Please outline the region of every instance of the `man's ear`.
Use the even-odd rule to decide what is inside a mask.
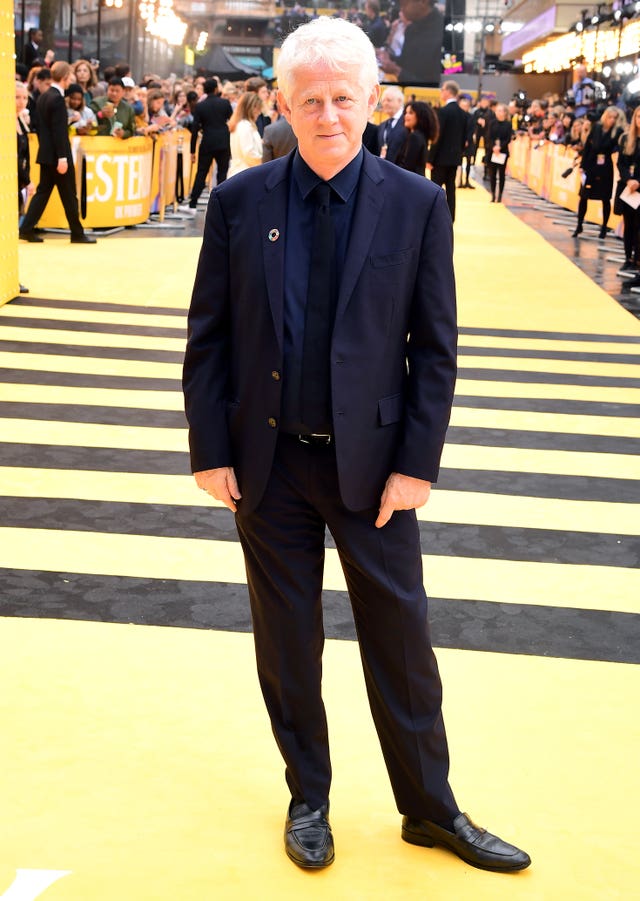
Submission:
[[[286,98],[282,91],[278,89],[277,100],[278,108],[285,117],[287,121],[291,124],[291,110]]]

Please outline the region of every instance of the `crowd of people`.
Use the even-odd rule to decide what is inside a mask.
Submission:
[[[483,178],[489,183],[491,203],[502,201],[510,144],[516,134],[528,134],[535,150],[548,142],[573,148],[582,174],[576,236],[581,235],[589,199],[603,203],[601,238],[607,234],[617,164],[618,182],[612,209],[624,218],[625,261],[619,274],[637,281],[640,258],[640,213],[636,204],[640,159],[636,117],[619,102],[606,104],[581,63],[575,68],[573,89],[563,97],[550,93],[529,101],[521,92],[506,104],[483,94],[476,103],[451,80],[442,84],[439,108],[405,94],[399,86],[388,86],[381,94],[382,125],[367,124],[363,141],[368,150],[402,167],[429,176],[445,189],[451,215],[455,218],[455,187],[473,189],[470,177],[479,150],[484,147]],[[69,84],[65,90],[69,134],[111,136],[122,141],[137,135],[153,136],[176,127],[191,131],[190,153],[197,170],[190,196],[180,209],[194,215],[213,162],[218,183],[240,171],[286,154],[297,144],[290,125],[277,108],[276,92],[260,76],[234,83],[203,75],[165,78],[149,73],[136,84],[127,63],[103,70],[100,77],[91,61],[82,58],[72,64]],[[38,99],[51,87],[53,53],[41,50],[41,32],[30,33],[23,57],[32,67],[17,66],[16,87],[20,206],[34,192],[29,177],[27,132],[39,130]],[[422,21],[419,15],[432,7],[430,0],[416,0],[382,11],[377,0],[367,0],[362,11],[356,8],[338,13],[361,27],[374,45],[382,74],[384,60],[400,60],[408,25]],[[295,6],[288,12],[287,30],[305,21],[304,8]]]

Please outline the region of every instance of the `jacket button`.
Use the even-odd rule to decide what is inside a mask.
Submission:
[[[280,380],[281,376],[280,377],[280,372],[277,370],[273,370],[271,373],[273,380],[278,381]]]
[[[271,417],[269,417],[267,421],[270,428],[277,428],[277,422],[275,418]]]

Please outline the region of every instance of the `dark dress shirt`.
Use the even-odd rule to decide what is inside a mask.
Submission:
[[[297,151],[293,159],[289,189],[285,259],[286,278],[284,293],[284,351],[281,431],[296,434],[308,431],[300,420],[301,381],[306,307],[315,211],[314,201],[309,196],[321,179],[309,168]],[[336,263],[338,286],[341,279],[358,191],[358,183],[362,166],[363,150],[329,182],[332,188],[331,213],[336,240]]]

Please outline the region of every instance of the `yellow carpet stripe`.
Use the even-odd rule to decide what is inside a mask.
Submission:
[[[459,346],[466,348],[476,347],[512,350],[547,351],[554,351],[599,354],[613,354],[636,355],[640,363],[640,344],[630,341],[610,342],[545,338],[533,338],[509,336],[477,335],[461,334],[459,338]]]
[[[4,829],[0,892],[12,882],[17,867],[64,867],[71,871],[36,901],[388,901],[533,901],[633,899],[640,877],[635,846],[635,806],[625,800],[639,796],[638,768],[631,765],[639,729],[628,709],[640,692],[639,666],[443,649],[437,654],[444,685],[445,720],[452,751],[452,783],[462,804],[474,818],[531,851],[534,866],[523,874],[503,876],[472,869],[442,849],[423,850],[400,841],[398,820],[367,703],[358,648],[354,642],[326,641],[322,691],[330,725],[334,776],[331,817],[339,857],[331,871],[300,873],[283,854],[281,833],[287,797],[281,778],[282,765],[269,728],[256,676],[252,635],[201,630],[102,623],[4,618],[0,623],[0,677],[11,699],[3,709],[5,778],[3,788]],[[500,703],[487,699],[485,687],[500,688]],[[247,862],[248,820],[251,825],[251,862]],[[585,824],[577,841],[575,822]],[[469,703],[470,685],[479,699]]]
[[[14,383],[0,383],[0,401],[5,401],[121,407],[126,408],[145,408],[159,410],[182,410],[184,406],[182,393],[178,391],[163,391],[118,389]],[[640,389],[630,389],[548,384],[530,384],[495,382],[483,382],[477,383],[460,379],[457,384],[457,396],[475,396],[487,398],[534,398],[572,401],[605,402],[622,404],[621,417],[625,413],[624,404],[640,404]],[[556,413],[548,415],[576,415]],[[493,410],[497,408],[488,407],[483,409]]]
[[[418,519],[425,522],[561,530],[607,534],[637,534],[640,528],[640,504],[630,504],[514,496],[437,489],[432,492],[428,505],[418,511]],[[35,498],[64,498],[93,501],[159,504],[200,507],[220,507],[224,506],[198,490],[192,475],[172,475],[13,467],[0,467],[0,495]]]
[[[43,306],[16,306],[11,303],[0,308],[0,324],[3,318],[7,320],[10,326],[12,319],[44,319],[65,322],[84,322],[108,325],[112,324],[120,325],[162,328],[177,328],[186,327],[186,307],[183,317],[175,315],[147,313],[134,313],[123,311],[102,311],[90,309],[67,308]]]
[[[14,401],[23,403],[72,404],[85,404],[89,406],[99,406],[130,407],[154,410],[183,410],[184,404],[181,391],[139,391],[120,388],[87,388],[63,385],[46,385],[0,382],[0,401]],[[588,385],[524,384],[516,382],[475,382],[459,378],[456,390],[457,396],[480,397],[490,400],[494,398],[518,398],[566,401],[582,401],[617,404],[622,404],[620,415],[624,416],[624,404],[640,404],[640,388],[604,388]],[[494,410],[493,406],[479,409]],[[44,354],[40,359],[47,360]]]
[[[465,523],[486,526],[499,526],[513,528],[532,528],[615,534],[640,534],[640,504],[632,504],[505,495],[437,489],[433,491],[427,505],[418,512],[418,519],[446,523]]]
[[[459,367],[469,369],[487,369],[504,371],[507,380],[509,372],[531,372],[569,374],[574,374],[586,376],[603,376],[623,378],[638,378],[638,366],[634,363],[625,364],[621,363],[589,362],[578,360],[560,360],[530,357],[499,357],[464,355],[460,355],[458,361]]]
[[[607,454],[554,450],[446,444],[442,459],[442,466],[453,469],[474,469],[496,471],[583,476],[598,478],[640,479],[640,459],[637,455]]]
[[[4,341],[55,344],[78,346],[121,348],[133,348],[143,350],[154,350],[169,351],[179,353],[184,352],[185,346],[185,339],[154,336],[132,335],[125,335],[86,330],[80,331],[68,331],[56,329],[46,329],[22,327],[2,327],[0,331],[0,339]]]
[[[18,419],[4,420],[8,424],[2,426],[2,440],[6,442],[128,449],[175,451],[187,451],[187,429],[177,429],[137,426],[127,426]]]
[[[159,378],[180,380],[182,375],[182,364],[103,358],[84,356],[69,356],[53,354],[35,354],[0,351],[0,380],[2,376],[2,368],[8,368],[29,371],[43,371],[63,373],[81,373],[94,375],[123,376],[142,378]]]
[[[0,382],[0,401],[7,402],[99,406],[118,408],[134,408],[169,411],[182,411],[184,407],[183,394],[178,391],[154,391],[61,386],[18,383],[12,384]]]
[[[460,427],[552,432],[635,438],[640,437],[640,417],[613,417],[592,415],[521,411],[494,409],[455,407],[452,412],[451,425]]]
[[[244,584],[247,578],[239,542],[113,534],[92,532],[10,528],[0,528],[0,567],[21,569],[193,581],[219,581]],[[544,605],[637,612],[640,595],[640,571],[622,568],[423,555],[427,591],[433,596],[454,599],[483,600],[502,603]],[[346,587],[337,552],[327,548],[324,584],[325,589],[344,591]]]
[[[557,400],[567,400],[629,404],[640,404],[640,388],[629,388],[583,385],[571,385],[555,383],[513,382],[506,381],[474,380],[458,378],[456,388],[456,395],[493,398],[535,398]]]

